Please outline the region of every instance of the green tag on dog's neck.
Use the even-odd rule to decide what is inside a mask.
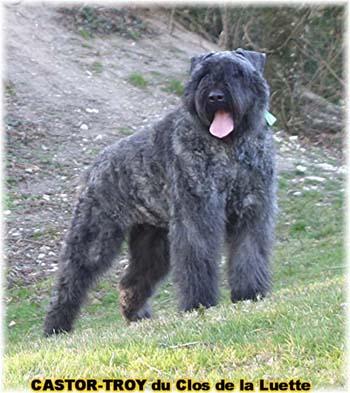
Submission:
[[[267,111],[265,111],[265,119],[268,125],[271,126],[277,121],[276,117],[271,113]]]

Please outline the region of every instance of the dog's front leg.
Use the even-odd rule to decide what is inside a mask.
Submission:
[[[209,307],[217,304],[218,296],[218,277],[219,273],[218,264],[221,243],[223,239],[225,226],[223,198],[217,192],[208,190],[209,186],[202,183],[196,191],[192,186],[190,182],[183,173],[181,178],[175,185],[173,192],[171,206],[170,229],[169,233],[170,239],[170,258],[179,295],[181,310],[188,311],[202,306]],[[207,191],[202,193],[198,190],[202,187]]]
[[[231,289],[231,300],[235,302],[249,299],[256,300],[260,297],[264,297],[270,288],[270,277],[271,275],[269,262],[273,239],[273,212],[271,208],[266,208],[263,215],[253,215],[248,219],[236,220],[235,224],[228,225],[227,241],[228,251],[228,279]]]

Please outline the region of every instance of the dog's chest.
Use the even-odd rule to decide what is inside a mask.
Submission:
[[[225,146],[224,148],[219,148],[213,149],[213,154],[208,154],[208,160],[209,164],[208,173],[215,185],[217,192],[223,194],[226,200],[226,207],[229,212],[238,211],[242,213],[247,210],[254,209],[259,202],[265,189],[262,162],[259,151],[249,150],[229,149]]]
[[[256,172],[257,168],[254,161],[247,154],[239,152],[231,147],[232,146],[220,145],[213,145],[207,153],[208,175],[214,182],[219,192],[225,192],[229,195],[233,188],[237,188],[239,184],[243,184],[245,188],[250,183],[253,172]]]

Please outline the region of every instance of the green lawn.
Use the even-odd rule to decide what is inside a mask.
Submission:
[[[255,303],[247,301],[232,305],[229,300],[229,293],[224,282],[220,306],[187,314],[178,313],[171,283],[165,282],[154,298],[155,320],[128,325],[123,321],[118,309],[118,299],[115,280],[107,275],[90,294],[90,299],[76,325],[75,333],[48,339],[42,338],[42,324],[52,282],[47,280],[30,287],[13,287],[7,291],[6,322],[7,329],[4,378],[6,388],[29,388],[29,381],[34,377],[49,378],[82,377],[101,378],[146,378],[150,381],[158,378],[173,381],[177,378],[190,378],[215,382],[223,378],[237,382],[240,378],[256,381],[260,378],[275,380],[286,380],[297,378],[312,382],[313,387],[339,387],[345,384],[345,293],[343,235],[343,179],[339,174],[325,175],[326,182],[304,179],[305,175],[322,176],[320,170],[310,165],[304,175],[298,171],[282,173],[280,177],[279,203],[280,207],[273,266],[274,284],[272,292],[265,300]]]

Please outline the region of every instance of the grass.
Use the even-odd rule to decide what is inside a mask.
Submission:
[[[3,197],[3,203],[5,208],[9,209],[13,208],[14,205],[13,200],[10,195],[6,194],[4,194]]]
[[[171,282],[165,282],[154,297],[155,320],[126,325],[117,308],[118,298],[115,279],[106,276],[90,294],[90,299],[76,325],[75,334],[46,339],[42,338],[41,328],[48,297],[52,284],[51,280],[43,280],[30,287],[14,286],[6,293],[7,307],[6,323],[7,331],[5,358],[5,388],[29,388],[29,382],[34,376],[68,378],[88,377],[95,378],[147,378],[147,386],[157,378],[172,381],[178,378],[193,378],[214,383],[223,378],[236,382],[242,378],[256,382],[260,378],[272,380],[287,380],[297,378],[312,382],[314,388],[344,385],[345,340],[343,220],[343,179],[338,175],[327,176],[327,181],[310,190],[311,182],[303,178],[304,174],[287,172],[281,174],[279,196],[280,211],[277,229],[277,242],[274,257],[274,285],[270,296],[259,302],[241,302],[235,305],[230,304],[228,290],[223,286],[220,305],[211,309],[185,314],[177,312]],[[307,174],[320,175],[319,171],[310,167]]]
[[[148,86],[148,82],[144,77],[142,74],[135,72],[131,74],[130,74],[128,79],[130,83],[137,87],[144,88],[145,88]]]
[[[134,132],[134,130],[132,128],[128,127],[119,127],[119,129],[118,129],[120,133],[124,136],[129,136],[133,134]]]
[[[103,66],[101,62],[97,61],[96,61],[92,64],[91,68],[93,72],[97,74],[98,73],[102,73],[103,69]]]
[[[91,34],[88,30],[81,28],[78,31],[78,33],[86,40],[88,40],[92,38]]]
[[[7,82],[5,85],[5,93],[9,96],[15,97],[14,96],[16,95],[16,91],[15,86],[13,83]]]
[[[135,41],[139,40],[141,37],[141,33],[140,31],[136,31],[131,29],[127,29],[127,33],[128,37],[134,40]]]
[[[165,89],[165,91],[176,94],[176,95],[181,96],[183,95],[184,91],[184,87],[182,82],[176,79],[173,79],[169,81]]]

